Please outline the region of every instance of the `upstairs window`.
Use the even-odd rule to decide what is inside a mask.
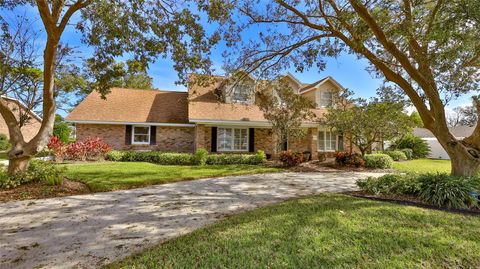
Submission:
[[[333,92],[331,91],[321,91],[320,94],[320,99],[319,106],[323,108],[333,105]]]
[[[239,85],[235,85],[233,89],[233,93],[232,100],[235,102],[246,102],[249,100],[250,88],[252,88],[247,85],[243,84],[237,84]]]

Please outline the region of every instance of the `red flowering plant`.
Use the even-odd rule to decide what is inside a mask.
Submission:
[[[98,160],[104,157],[112,148],[98,137],[94,138],[89,137],[84,140],[74,142],[68,145],[67,152],[69,158],[73,160],[77,160],[84,161],[89,160],[93,161]]]
[[[291,150],[286,150],[288,151],[284,151],[280,152],[279,157],[280,160],[285,166],[290,167],[296,166],[300,164],[304,159],[303,153],[299,152],[295,152]]]
[[[48,149],[50,149],[52,151],[56,162],[63,162],[67,154],[67,148],[58,136],[52,136],[48,145],[47,144]]]

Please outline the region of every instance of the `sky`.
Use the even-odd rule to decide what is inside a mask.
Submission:
[[[363,59],[359,59],[354,55],[344,53],[336,58],[326,58],[326,68],[320,71],[315,67],[302,73],[296,73],[293,69],[284,71],[290,73],[303,83],[312,83],[327,76],[331,76],[343,86],[353,91],[357,97],[369,98],[375,96],[377,90],[382,84],[382,79],[374,78],[365,70],[368,65],[367,61]],[[182,91],[186,91],[185,85],[176,85],[175,83],[178,79],[176,72],[173,68],[173,61],[167,57],[166,59],[161,58],[157,61],[150,64],[148,72],[153,79],[154,87],[163,90]],[[67,27],[60,42],[68,44],[76,49],[77,53],[76,56],[80,63],[82,58],[88,58],[92,53],[92,49],[81,43],[81,35],[72,25]],[[33,25],[40,33],[39,43],[42,47],[45,41],[45,36],[42,24],[35,7],[17,9],[9,15],[11,19],[16,15],[21,15],[25,14],[33,19]],[[223,65],[222,52],[227,48],[222,44],[213,48],[212,55],[213,64],[218,70]],[[469,96],[465,96],[453,101],[449,105],[450,108],[471,103]],[[255,36],[254,31],[245,33],[247,38],[251,38]],[[208,30],[215,27],[211,25],[207,25],[205,21],[204,27]],[[78,16],[72,18],[72,22],[78,20]],[[221,69],[218,74],[222,75]],[[65,111],[60,114],[66,115]]]

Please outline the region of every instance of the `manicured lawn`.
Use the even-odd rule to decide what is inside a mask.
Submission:
[[[250,165],[227,165],[205,166],[163,166],[150,163],[136,162],[106,162],[102,163],[70,164],[67,167],[66,176],[71,179],[77,180],[87,184],[92,191],[107,191],[133,188],[156,184],[160,184],[178,181],[209,177],[258,173],[276,172],[281,171],[281,169]]]
[[[450,160],[443,160],[421,159],[406,161],[398,162],[394,162],[394,169],[403,172],[432,173],[441,172],[450,173],[451,169],[451,165]]]
[[[118,263],[112,264],[108,268],[476,268],[480,267],[480,217],[466,216],[462,215],[368,200],[342,195],[319,195],[291,201],[255,210],[232,217],[213,225],[198,230],[132,256]]]

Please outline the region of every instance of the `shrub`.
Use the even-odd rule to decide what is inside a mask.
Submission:
[[[263,151],[259,151],[255,154],[212,154],[208,155],[206,164],[211,165],[225,165],[236,164],[255,165],[262,164],[266,160],[266,156]]]
[[[264,151],[262,150],[258,150],[256,154],[255,153],[255,158],[254,160],[255,164],[261,164],[265,163],[265,162],[267,158],[267,157]]]
[[[195,163],[198,165],[202,165],[200,166],[206,165],[208,153],[207,149],[201,148],[197,150],[195,154]]]
[[[361,155],[356,153],[340,152],[336,152],[335,155],[335,159],[336,163],[342,166],[351,166],[360,167],[365,165],[365,163],[364,159]]]
[[[366,155],[365,156],[365,166],[369,168],[376,168],[383,169],[392,168],[393,166],[393,159],[389,156],[385,154],[368,154]]]
[[[8,150],[10,147],[10,143],[8,139],[6,134],[0,134],[0,150]]]
[[[413,159],[413,150],[409,148],[404,148],[399,150],[402,151],[405,155],[407,159],[408,160],[409,160]]]
[[[69,127],[68,123],[64,122],[55,122],[53,129],[53,135],[57,136],[63,143],[68,143],[69,141],[71,130]]]
[[[63,181],[63,176],[66,170],[66,168],[62,166],[55,165],[54,163],[46,161],[32,160],[29,167],[27,171],[28,176],[32,177],[32,181],[42,181],[50,185],[60,185]]]
[[[37,160],[32,160],[29,167],[26,172],[17,174],[13,176],[8,176],[4,170],[0,170],[0,188],[8,189],[16,187],[20,185],[32,182],[44,182],[50,185],[58,185],[62,184],[63,180],[63,176],[66,169],[65,167],[61,167],[50,162],[41,161]]]
[[[377,178],[373,177],[369,177],[366,179],[359,180],[356,182],[360,189],[365,192],[377,195],[380,194],[394,194],[413,195],[417,194],[420,189],[420,184],[414,174],[388,174]]]
[[[47,147],[53,152],[54,158],[56,162],[63,162],[66,156],[67,152],[67,148],[61,140],[56,136],[52,136],[49,143]]]
[[[99,137],[95,138],[89,138],[71,143],[67,147],[67,157],[72,160],[87,161],[85,160],[95,161],[100,159],[104,159],[106,154],[111,150],[110,146],[102,141]]]
[[[132,162],[149,162],[164,165],[195,165],[195,156],[191,154],[187,153],[169,153],[153,151],[124,151],[124,152],[116,154],[118,158],[117,157],[116,161]]]
[[[425,158],[429,155],[430,151],[430,148],[427,142],[426,142],[419,137],[418,137],[411,134],[407,135],[393,143],[392,147],[396,149],[403,149],[408,148],[412,150],[412,157],[416,159],[417,158]]]
[[[300,164],[303,160],[303,154],[299,152],[295,152],[291,150],[286,150],[288,151],[284,151],[280,152],[279,157],[279,159],[285,166],[290,167],[296,166]]]
[[[477,205],[478,200],[472,197],[472,192],[477,191],[480,186],[480,177],[467,178],[451,176],[447,174],[390,174],[376,178],[370,177],[366,179],[356,181],[359,188],[365,192],[378,195],[379,194],[413,195],[427,203],[440,207],[455,208],[462,208]]]
[[[467,178],[451,176],[444,173],[439,173],[437,174],[424,174],[419,176],[419,181],[421,184],[421,189],[419,193],[419,197],[426,202],[440,207],[455,208],[465,208],[478,202],[471,196],[471,192],[475,190],[471,180]]]
[[[395,150],[391,151],[383,151],[382,153],[387,155],[391,157],[394,161],[403,161],[407,160],[405,153],[399,150]]]
[[[122,151],[112,150],[105,155],[105,159],[111,161],[122,161],[123,157],[125,153],[126,152]]]

